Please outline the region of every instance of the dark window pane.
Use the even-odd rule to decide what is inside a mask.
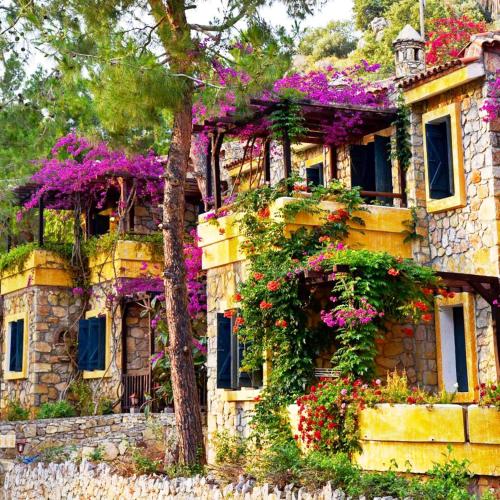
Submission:
[[[231,319],[224,317],[224,313],[218,313],[217,316],[217,388],[228,389],[232,388],[231,379],[231,338],[232,334],[231,323]]]
[[[393,188],[392,178],[391,149],[390,138],[376,135],[374,140],[375,154],[375,179],[376,191],[381,192],[386,192],[393,193]],[[377,197],[377,200],[390,205],[394,204],[392,198]]]
[[[373,142],[366,145],[351,145],[350,149],[351,163],[351,184],[353,187],[358,186],[367,191],[376,191],[375,172],[375,147]]]
[[[465,332],[464,311],[463,306],[453,308],[454,339],[455,351],[456,369],[458,388],[458,392],[468,392],[469,388],[468,384],[467,365],[465,337]]]
[[[323,163],[319,163],[307,168],[306,169],[306,176],[307,184],[311,186],[311,184],[315,186],[324,185],[323,174]]]
[[[441,199],[454,195],[453,176],[453,165],[451,145],[450,126],[450,120],[448,116],[445,120],[435,123],[428,123],[425,128],[426,138],[426,146],[429,190],[431,199]]]

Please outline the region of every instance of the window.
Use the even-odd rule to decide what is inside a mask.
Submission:
[[[425,127],[427,151],[428,177],[427,179],[429,192],[432,199],[441,199],[454,195],[453,174],[453,162],[451,146],[450,126],[450,116],[445,117],[431,123],[427,123]]]
[[[465,197],[463,161],[460,120],[460,103],[438,108],[423,115],[424,133],[424,148],[426,184],[427,208],[429,212],[437,212],[465,206]]]
[[[365,145],[351,145],[350,151],[351,163],[351,185],[361,187],[362,191],[366,191],[392,193],[393,189],[390,137],[375,135],[373,141],[369,142]],[[385,203],[392,204],[392,199],[377,196],[376,199]],[[367,197],[372,201],[375,197]]]
[[[98,317],[92,317],[88,319],[83,319],[79,321],[78,341],[78,368],[83,371],[90,372],[96,372],[105,370],[106,366],[107,340],[106,316],[100,316]]]
[[[23,367],[24,335],[24,319],[20,319],[16,321],[9,322],[9,372],[23,372]]]
[[[27,361],[28,339],[26,327],[27,323],[27,316],[24,312],[20,314],[10,315],[5,318],[5,322],[6,334],[4,338],[4,351],[6,354],[4,364],[4,378],[8,380],[25,378],[27,374]]]
[[[245,345],[239,341],[237,335],[233,333],[233,319],[224,317],[224,313],[217,313],[217,388],[222,389],[239,389],[243,387],[256,388],[263,386],[263,370],[259,370],[249,373],[241,370],[245,349]]]
[[[319,186],[324,186],[323,166],[322,162],[310,166],[306,168],[306,180],[308,185]]]
[[[441,299],[438,303],[438,312],[436,320],[437,325],[438,369],[439,387],[451,393],[456,392],[457,401],[462,402],[473,401],[475,394],[475,388],[477,384],[477,376],[473,302],[469,294],[463,293],[452,299]]]

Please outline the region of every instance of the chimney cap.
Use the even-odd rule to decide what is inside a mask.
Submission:
[[[424,39],[422,38],[421,34],[416,31],[411,25],[407,24],[400,32],[396,38],[393,43],[408,41],[411,41],[424,43]]]

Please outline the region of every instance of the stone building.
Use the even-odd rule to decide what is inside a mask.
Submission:
[[[88,387],[93,400],[111,402],[116,410],[127,410],[131,404],[130,396],[136,394],[139,406],[152,391],[151,355],[159,350],[151,325],[151,318],[142,311],[152,293],[161,293],[163,264],[161,239],[154,243],[161,217],[160,209],[138,198],[129,213],[123,235],[113,238],[117,233],[116,200],[111,194],[101,208],[94,207],[80,220],[86,239],[92,238],[96,246],[82,267],[55,251],[43,238],[43,207],[40,211],[41,231],[36,245],[11,249],[12,256],[26,248],[25,255],[5,267],[0,274],[0,329],[1,361],[0,406],[3,410],[11,401],[33,410],[45,402],[68,398],[72,382],[82,379]],[[194,228],[199,209],[200,197],[195,180],[190,179],[186,193],[186,225]],[[28,185],[16,189],[21,206],[29,198],[36,186]],[[145,288],[141,283],[149,283],[152,288]],[[134,284],[139,284],[140,292],[135,291]]]
[[[423,40],[414,29],[407,25],[395,42],[397,72],[391,83],[403,93],[410,115],[409,137],[412,158],[406,171],[389,152],[395,132],[393,115],[373,112],[366,121],[370,123],[360,136],[335,149],[315,135],[299,144],[281,147],[267,138],[263,159],[238,158],[231,143],[212,150],[214,179],[220,179],[218,154],[220,150],[230,151],[230,161],[222,162],[224,181],[241,189],[250,189],[265,182],[272,184],[294,172],[314,184],[324,184],[338,178],[347,186],[361,186],[362,194],[373,202],[362,216],[366,223],[364,234],[349,234],[348,244],[410,258],[421,264],[433,267],[453,294],[436,302],[433,323],[417,325],[414,338],[405,338],[399,325],[392,325],[387,341],[380,347],[376,361],[379,373],[404,369],[411,383],[432,391],[445,390],[456,393],[456,402],[466,404],[478,401],[478,384],[498,381],[500,371],[498,339],[499,308],[499,221],[500,130],[499,120],[484,122],[481,109],[488,97],[488,85],[500,69],[500,32],[475,35],[462,58],[438,67],[425,69]],[[221,379],[220,368],[228,356],[238,371],[237,364],[218,341],[225,331],[224,312],[238,306],[233,300],[239,282],[245,279],[247,262],[241,244],[243,240],[231,214],[218,219],[218,228],[200,216],[199,223],[204,267],[207,271],[208,301],[208,433],[227,428],[244,435],[249,432],[248,422],[257,397],[266,383],[266,371],[272,368],[272,358],[264,366],[263,379],[248,384],[238,383],[238,375],[234,373],[230,385]],[[341,105],[333,109],[310,102],[303,102],[302,113],[306,120],[322,118],[333,120]],[[474,455],[479,449],[466,444],[463,450],[473,449],[473,459],[484,465],[481,473],[491,475],[487,455],[497,453],[490,448],[485,456]],[[412,219],[414,213],[417,238],[404,242],[404,223]],[[415,460],[424,463],[441,446],[425,451],[416,448]],[[316,362],[318,377],[332,367],[319,358]],[[258,112],[262,115],[265,102],[259,101]],[[406,450],[395,450],[396,457],[403,456]],[[415,440],[408,436],[394,441]],[[215,192],[216,203],[223,195]],[[222,134],[220,125],[214,134]],[[285,198],[275,203],[287,203]]]

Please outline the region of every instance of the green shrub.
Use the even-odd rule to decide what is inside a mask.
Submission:
[[[135,467],[138,473],[143,474],[150,474],[157,473],[161,467],[163,461],[153,459],[149,457],[144,454],[138,449],[133,451],[132,458],[134,462]]]
[[[72,417],[76,416],[76,412],[74,407],[66,400],[59,400],[61,401],[43,403],[40,407],[37,413],[37,419],[58,418]]]
[[[29,420],[29,410],[21,405],[18,399],[13,401],[9,401],[7,407],[6,419],[9,421]]]
[[[88,459],[96,462],[101,461],[104,459],[104,450],[101,446],[97,446],[94,450],[87,455]]]
[[[246,441],[239,436],[230,433],[226,430],[215,433],[213,437],[213,442],[216,453],[215,458],[215,462],[218,464],[222,464],[239,463],[244,461],[246,450],[247,452],[247,446]]]

